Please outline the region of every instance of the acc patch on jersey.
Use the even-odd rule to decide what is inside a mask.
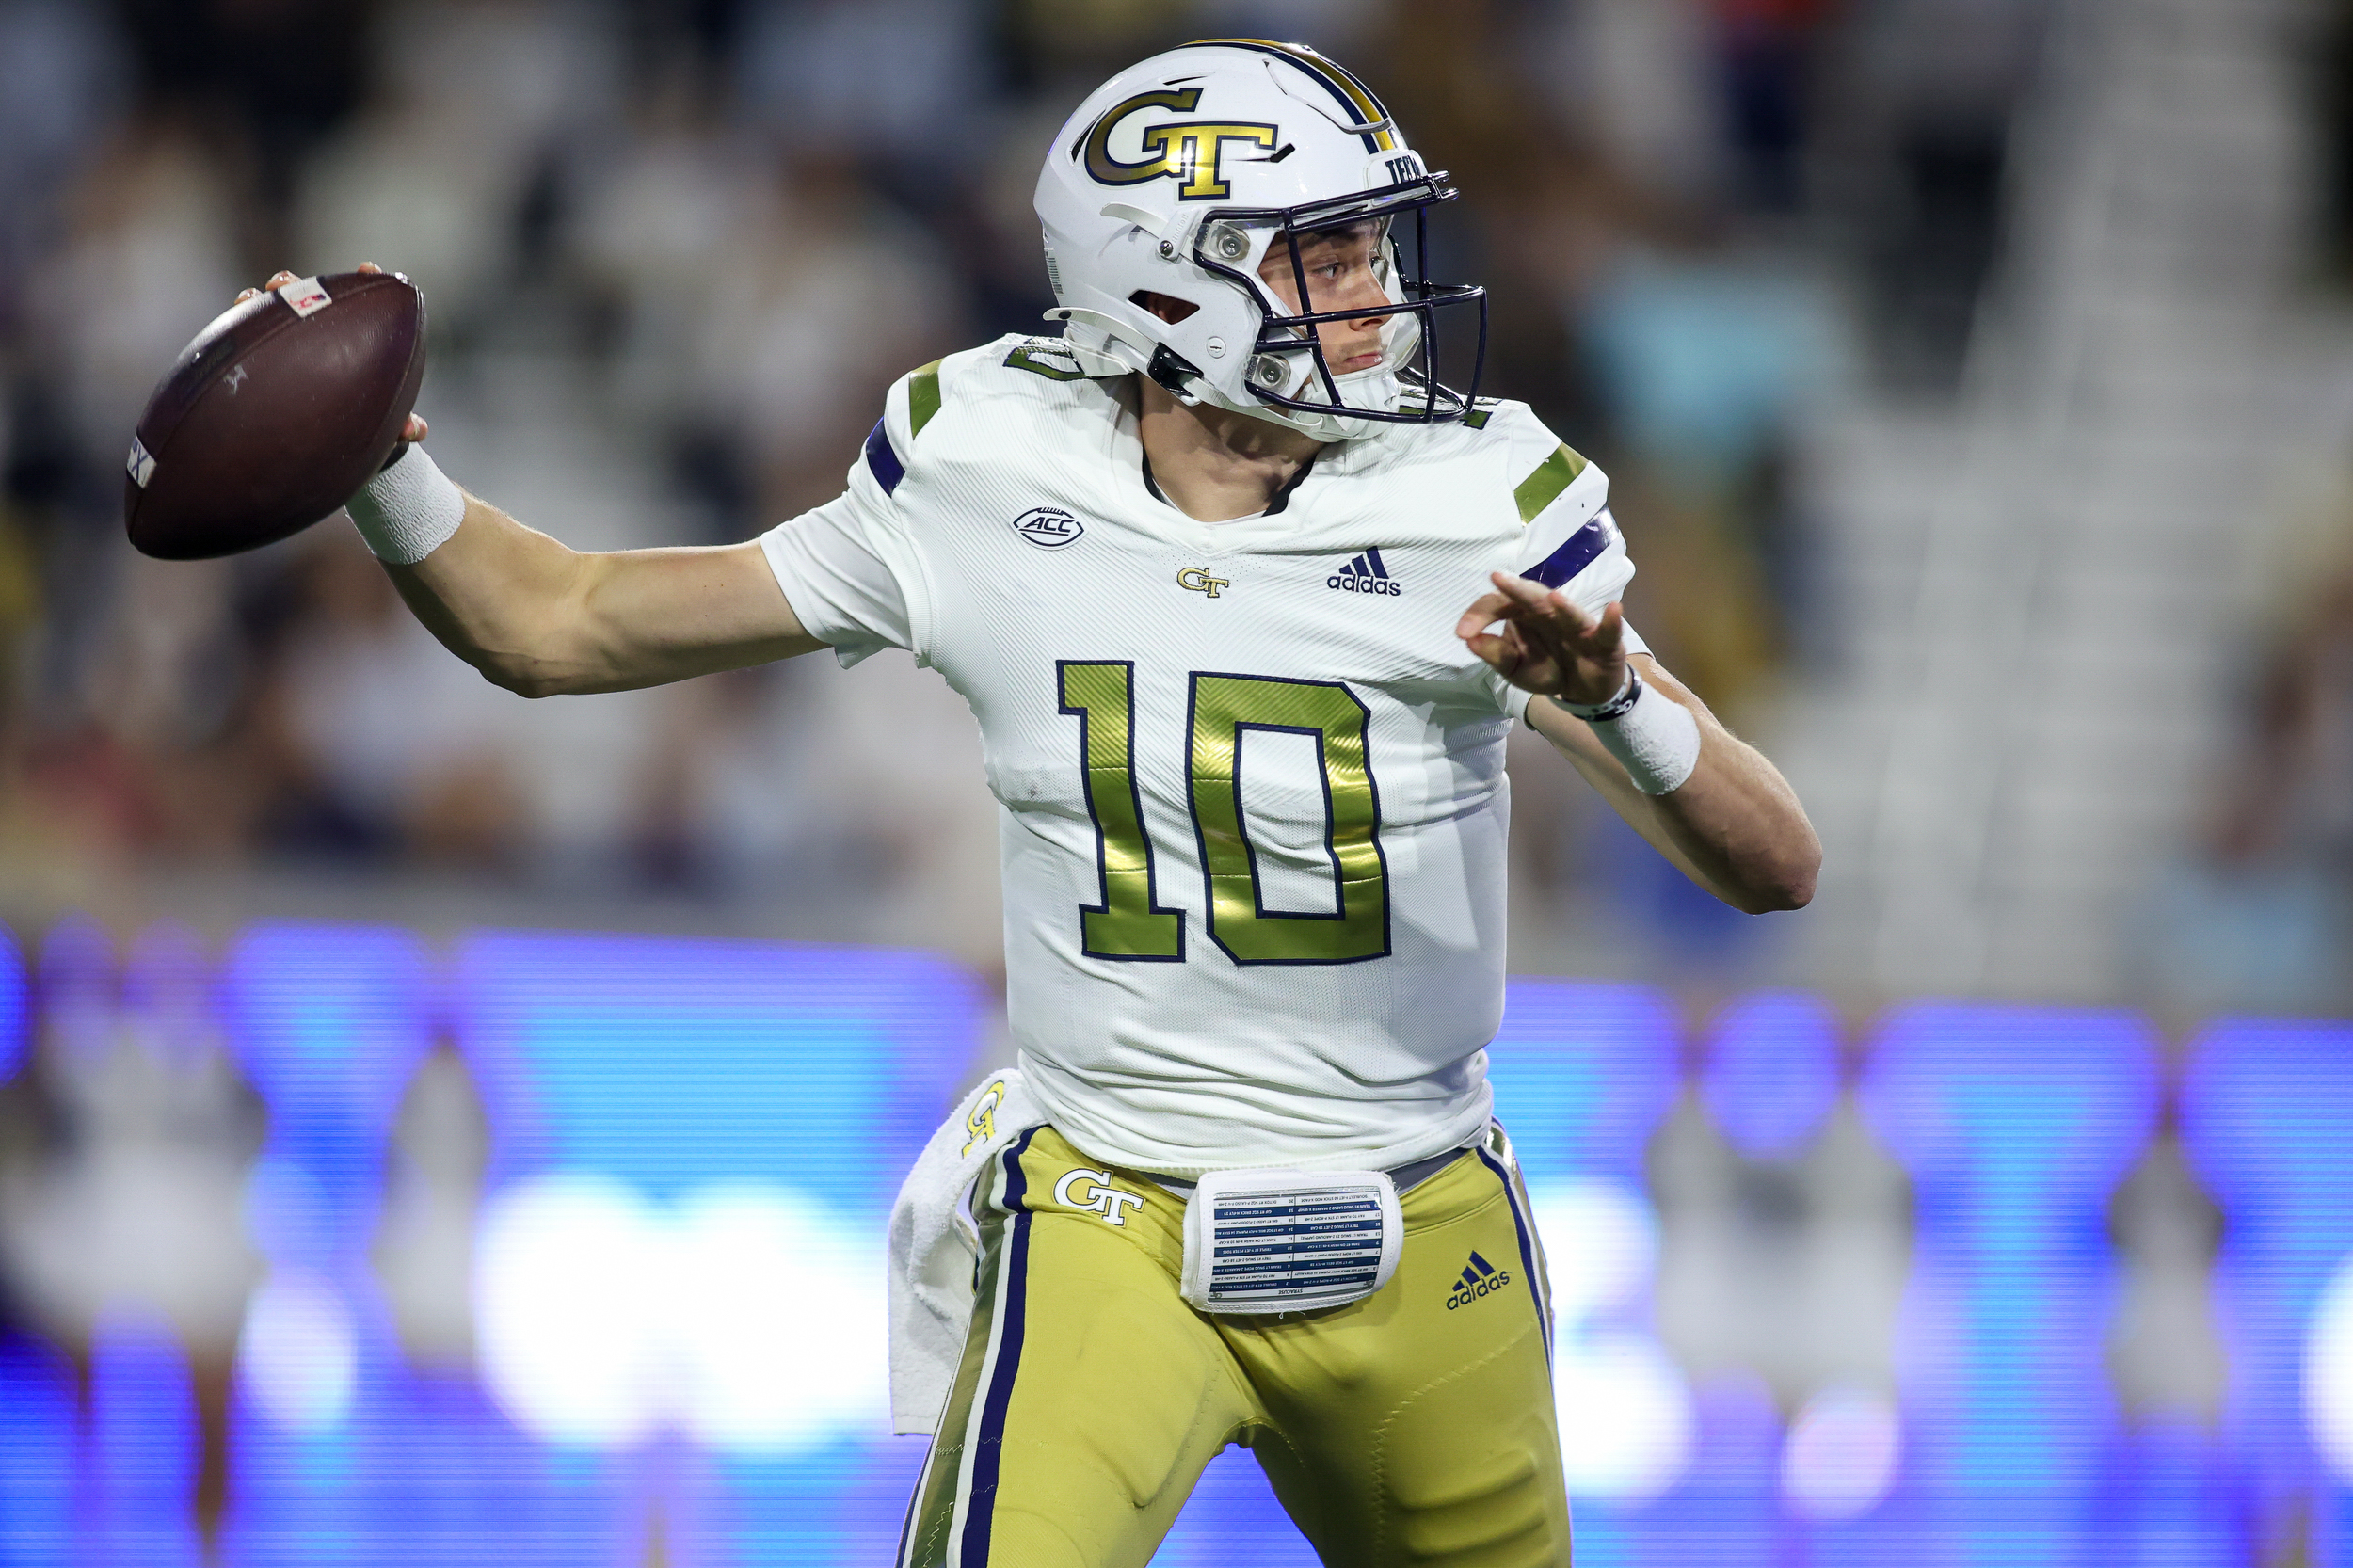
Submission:
[[[1076,541],[1084,532],[1083,524],[1072,514],[1061,508],[1043,506],[1027,511],[1014,520],[1011,527],[1030,543],[1044,549],[1059,549]]]

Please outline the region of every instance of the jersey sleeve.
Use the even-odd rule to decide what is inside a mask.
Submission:
[[[1608,475],[1529,415],[1506,433],[1512,444],[1513,498],[1525,528],[1514,552],[1513,569],[1520,576],[1558,590],[1588,615],[1598,616],[1607,605],[1621,599],[1636,569],[1608,503]],[[1529,694],[1495,677],[1505,710],[1515,718],[1524,716]],[[1623,624],[1623,645],[1627,654],[1649,653],[1649,648],[1630,624]]]
[[[920,553],[905,530],[892,496],[904,480],[920,418],[937,408],[937,367],[936,363],[901,379],[887,395],[885,408],[851,468],[842,496],[767,530],[759,542],[794,615],[808,633],[832,647],[845,668],[886,648],[903,648],[923,656],[931,605]]]

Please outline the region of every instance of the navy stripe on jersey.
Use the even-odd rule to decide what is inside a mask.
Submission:
[[[1003,1155],[1007,1176],[1001,1206],[1012,1215],[1012,1236],[1004,1265],[1008,1271],[996,1361],[974,1448],[972,1479],[960,1560],[965,1568],[987,1568],[994,1501],[999,1487],[1005,1422],[1022,1350],[1025,1325],[1027,1264],[1032,1216],[1025,1207],[1026,1177],[1020,1162],[1037,1130],[1032,1128]]]
[[[1503,1188],[1514,1223],[1529,1296],[1534,1305],[1549,1368],[1552,1360],[1552,1326],[1548,1311],[1540,1290],[1530,1223],[1521,1205],[1515,1186],[1507,1168],[1482,1146],[1473,1149],[1478,1157],[1497,1176]]]
[[[883,420],[878,419],[864,444],[864,456],[870,469],[887,495],[892,493],[904,476],[905,469],[889,441]]]
[[[1520,575],[1550,588],[1558,588],[1572,579],[1620,537],[1609,510],[1605,508],[1577,531],[1546,558]]]

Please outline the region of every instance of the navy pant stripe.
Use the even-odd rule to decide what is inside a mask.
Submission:
[[[987,1568],[994,1499],[998,1489],[1005,1422],[1023,1346],[1027,1263],[1032,1216],[1025,1208],[1026,1178],[1020,1162],[1036,1132],[1032,1128],[1004,1156],[1006,1178],[1001,1206],[1012,1214],[1012,1231],[1004,1266],[1007,1270],[996,1362],[984,1401],[973,1456],[972,1482],[961,1551],[962,1568]]]
[[[1475,1150],[1480,1160],[1495,1174],[1501,1184],[1514,1221],[1520,1253],[1530,1299],[1536,1312],[1549,1368],[1552,1363],[1553,1329],[1537,1266],[1530,1221],[1523,1208],[1514,1183],[1508,1169],[1482,1146]]]

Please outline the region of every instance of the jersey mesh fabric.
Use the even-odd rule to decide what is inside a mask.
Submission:
[[[762,549],[804,626],[852,661],[882,646],[907,647],[967,697],[980,721],[988,783],[1000,803],[1009,1016],[1032,1090],[1067,1137],[1105,1160],[1165,1175],[1253,1165],[1388,1166],[1459,1145],[1489,1118],[1484,1050],[1501,1020],[1509,798],[1502,743],[1523,697],[1466,650],[1452,627],[1492,572],[1538,568],[1604,513],[1608,482],[1515,403],[1482,407],[1478,425],[1403,426],[1327,448],[1279,513],[1208,525],[1187,518],[1146,489],[1128,383],[1082,376],[1049,340],[1009,338],[940,362],[936,407],[914,428],[906,380],[891,392],[880,430],[890,450],[855,464],[844,497],[770,532]],[[1634,569],[1612,526],[1577,547],[1561,588],[1592,613],[1616,597]]]

